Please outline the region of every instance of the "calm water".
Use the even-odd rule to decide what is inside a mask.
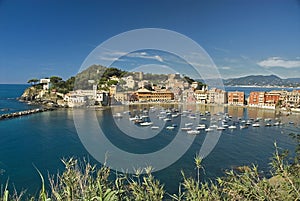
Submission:
[[[36,193],[40,185],[40,179],[34,167],[35,166],[47,177],[48,172],[54,174],[64,169],[60,159],[74,156],[81,158],[88,158],[92,163],[96,163],[92,156],[86,151],[80,141],[74,125],[73,112],[70,108],[54,111],[41,113],[14,119],[0,121],[0,180],[3,185],[9,177],[9,182],[14,184],[17,189],[25,188],[32,194]],[[286,117],[280,117],[285,126],[279,127],[269,127],[251,128],[243,130],[237,129],[232,132],[228,130],[223,132],[214,150],[204,159],[203,163],[206,175],[202,175],[202,179],[214,178],[217,176],[222,176],[225,169],[232,168],[243,165],[258,164],[261,171],[267,172],[269,160],[274,150],[273,144],[275,140],[279,146],[285,149],[294,150],[295,145],[294,141],[289,138],[288,133],[295,132],[299,132],[299,115],[293,115]],[[158,136],[148,140],[141,140],[122,134],[122,123],[128,122],[127,118],[114,121],[110,114],[125,111],[129,109],[138,111],[146,106],[140,107],[136,106],[129,108],[128,107],[113,107],[112,110],[96,111],[99,123],[115,145],[130,152],[143,153],[151,152],[159,150],[172,141],[178,130],[178,127],[173,131],[162,130]],[[198,153],[204,139],[207,134],[203,132],[196,137],[194,142],[187,152],[179,160],[169,167],[154,174],[165,184],[168,192],[175,192],[178,188],[178,183],[181,179],[180,171],[183,170],[189,175],[194,176],[195,174],[193,159],[196,153]],[[248,109],[240,107],[218,107],[198,106],[190,105],[187,109],[194,111],[202,112],[209,110],[213,114],[220,112],[228,112],[235,121],[238,117],[245,118],[254,118],[258,117],[275,119],[277,117],[272,110],[260,110],[253,108]],[[26,86],[18,85],[0,85],[0,108],[9,108],[12,110],[19,110],[26,109],[31,106],[7,98],[14,98],[20,95]],[[192,137],[182,132],[177,133],[186,137],[186,142]],[[152,130],[145,128],[144,135],[151,134]],[[166,124],[179,123],[180,118]],[[294,121],[294,125],[287,124],[290,121]],[[125,129],[131,129],[130,125]],[[205,124],[209,124],[208,120]],[[181,143],[185,143],[184,139]]]
[[[11,113],[23,110],[34,108],[36,106],[32,106],[21,102],[16,99],[21,96],[24,91],[28,86],[29,85],[6,85],[0,84],[0,114]]]

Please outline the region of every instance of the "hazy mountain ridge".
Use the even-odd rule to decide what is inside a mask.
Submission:
[[[268,76],[260,75],[251,75],[249,76],[248,76],[237,78],[224,79],[223,81],[224,85],[229,86],[245,85],[254,86],[286,86],[293,87],[300,86],[300,78],[291,78],[283,79],[275,75],[266,75]]]

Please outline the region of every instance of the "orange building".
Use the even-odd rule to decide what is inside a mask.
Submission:
[[[275,105],[279,102],[281,94],[280,93],[271,91],[272,92],[267,92],[265,95],[265,104],[270,104]]]
[[[249,97],[249,101],[248,105],[251,106],[255,106],[269,108],[275,108],[276,105],[279,101],[281,96],[281,92],[277,91],[272,91],[268,92],[251,92]]]
[[[248,105],[252,106],[257,105],[264,105],[265,101],[265,96],[266,92],[250,92]]]
[[[244,92],[236,91],[234,92],[228,92],[228,104],[231,105],[244,105],[245,101],[245,96]]]

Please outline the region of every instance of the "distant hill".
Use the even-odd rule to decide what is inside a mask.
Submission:
[[[227,79],[223,80],[224,85],[229,86],[245,85],[258,86],[282,86],[291,87],[300,86],[300,78],[293,78],[283,79],[275,75],[270,75],[266,76],[260,75],[249,75],[251,76],[246,76],[244,77]]]

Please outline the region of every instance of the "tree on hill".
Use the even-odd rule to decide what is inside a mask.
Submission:
[[[120,77],[122,77],[125,73],[125,71],[123,71],[117,68],[111,67],[113,68],[107,68],[103,74],[102,77],[109,78],[113,76]]]
[[[74,88],[75,81],[75,77],[73,76],[69,78],[65,83],[66,86],[64,87],[66,87],[68,91],[72,91]]]
[[[28,80],[27,83],[31,83],[31,85],[36,85],[39,80],[35,78]]]
[[[195,80],[187,76],[184,76],[184,80],[188,82],[189,84],[193,84],[191,83],[195,82]]]
[[[61,77],[55,76],[51,76],[50,79],[51,84],[56,85],[57,84],[63,80]]]
[[[197,82],[198,86],[197,84],[197,89],[195,90],[200,90],[204,87],[207,86],[207,85],[199,81],[195,81],[195,80],[187,76],[184,76],[184,80],[188,82],[190,84],[194,83],[192,82]]]

